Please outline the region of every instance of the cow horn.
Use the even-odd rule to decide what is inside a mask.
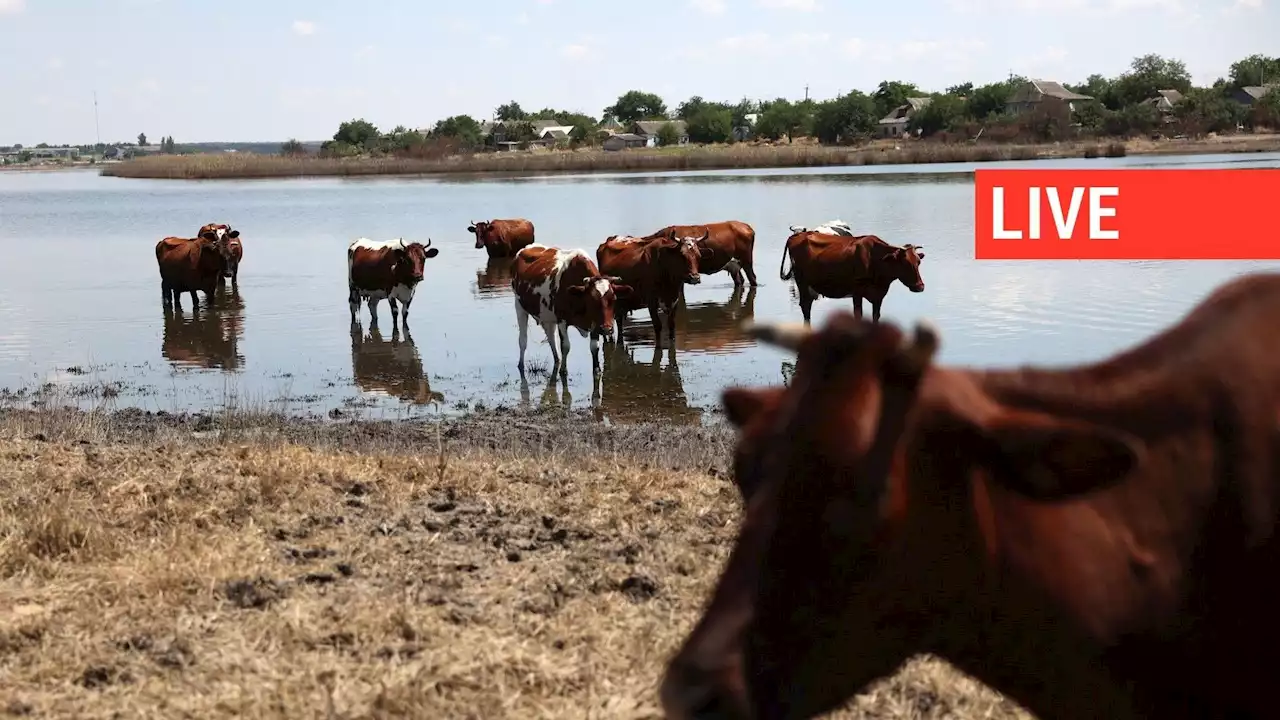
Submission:
[[[937,328],[931,321],[921,319],[917,321],[915,325],[913,335],[909,338],[904,334],[900,350],[909,368],[914,372],[921,373],[933,357],[939,346],[939,334]]]
[[[741,326],[743,333],[764,343],[797,352],[801,344],[812,332],[809,327],[801,323],[759,323],[748,321]]]
[[[424,246],[424,249],[428,248],[431,246],[432,240],[429,236]]]

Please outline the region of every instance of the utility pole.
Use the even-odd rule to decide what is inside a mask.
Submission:
[[[96,94],[96,88],[93,92],[93,101],[95,125],[95,151],[97,150],[97,146],[101,146],[99,121],[98,114],[98,104]]]
[[[809,97],[809,86],[810,85],[806,84],[805,89],[805,93],[804,97],[805,101],[808,101]]]

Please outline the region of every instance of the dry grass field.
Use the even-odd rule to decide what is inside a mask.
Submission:
[[[660,718],[654,687],[666,659],[691,625],[727,554],[738,523],[739,500],[725,473],[733,435],[720,426],[694,432],[655,425],[607,428],[571,417],[480,416],[436,423],[331,423],[273,418],[152,415],[134,411],[100,413],[0,410],[0,714],[35,717],[118,718]],[[920,658],[833,718],[1026,718],[1020,709],[935,660]]]

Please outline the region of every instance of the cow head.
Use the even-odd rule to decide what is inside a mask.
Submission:
[[[210,235],[222,259],[223,269],[222,276],[231,277],[231,268],[235,261],[230,252],[229,245],[229,240],[239,237],[240,233],[227,224],[217,223],[209,223],[199,228],[198,237],[205,237]]]
[[[607,335],[612,334],[614,327],[615,315],[614,310],[617,299],[629,297],[634,290],[629,286],[622,284],[621,278],[610,276],[586,277],[581,284],[569,287],[569,293],[583,302],[590,327]]]
[[[912,292],[923,292],[926,287],[919,270],[920,264],[924,257],[921,246],[908,244],[900,248],[891,248],[884,257],[884,261],[888,264],[890,273]]]
[[[476,249],[483,249],[490,240],[494,238],[494,229],[492,225],[489,221],[474,222],[468,226],[468,231],[474,234],[476,238]]]
[[[415,285],[423,279],[426,259],[437,257],[439,250],[430,246],[432,241],[428,239],[425,245],[416,242],[405,244],[402,238],[394,249],[395,261],[393,272],[396,278],[397,283],[408,285]]]
[[[705,232],[701,237],[679,237],[669,234],[660,237],[649,245],[650,249],[657,254],[657,261],[664,271],[681,278],[685,284],[699,284],[701,280],[699,273],[699,262],[704,250],[698,246],[698,242],[705,239],[709,233]]]
[[[741,528],[727,563],[702,617],[668,666],[660,691],[667,718],[808,718],[833,709],[916,654],[972,651],[974,634],[991,612],[993,578],[984,578],[990,539],[985,502],[999,493],[1045,502],[1067,498],[1120,481],[1140,459],[1138,441],[1111,429],[1004,404],[981,387],[975,375],[930,366],[939,338],[927,325],[917,325],[912,339],[891,323],[871,324],[838,311],[820,331],[800,326],[753,326],[749,335],[799,353],[789,387],[731,388],[722,393],[726,416],[740,431],[732,471],[745,505]]]

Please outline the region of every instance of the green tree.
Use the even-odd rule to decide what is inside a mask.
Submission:
[[[918,130],[923,138],[957,126],[965,119],[967,112],[966,103],[957,96],[949,94],[933,95],[930,103],[914,114],[908,121],[908,130],[914,132]]]
[[[906,103],[908,97],[921,97],[927,95],[913,84],[901,81],[882,81],[872,95],[879,118],[885,117],[896,108]]]
[[[335,144],[350,146],[355,149],[372,150],[377,144],[380,134],[376,126],[363,119],[354,119],[349,121],[342,122],[332,138]]]
[[[968,115],[973,118],[980,121],[987,120],[993,115],[1003,113],[1008,100],[1016,89],[1020,87],[1026,82],[1025,78],[1016,76],[1007,80],[988,84],[974,88],[973,92],[967,97]]]
[[[966,82],[961,84],[950,86],[945,90],[945,94],[955,96],[966,97],[973,92],[974,86],[972,82]]]
[[[1280,128],[1280,89],[1273,88],[1254,103],[1248,115],[1249,124],[1254,127],[1267,127],[1275,129]]]
[[[687,131],[690,141],[698,143],[723,143],[728,142],[732,139],[733,121],[733,113],[729,108],[715,105],[705,105],[687,119]]]
[[[495,111],[495,115],[498,120],[502,122],[523,120],[528,118],[527,114],[521,107],[517,101],[513,101],[500,105]]]
[[[803,136],[812,130],[816,106],[812,101],[803,101],[799,103],[793,103],[783,97],[761,103],[760,115],[755,130],[758,135],[773,140],[786,136],[790,142],[797,136]]]
[[[825,144],[848,143],[870,134],[880,116],[876,101],[872,97],[855,90],[831,100],[818,103],[812,119],[813,133],[820,142]]]
[[[1248,86],[1257,86],[1280,82],[1280,57],[1272,57],[1260,54],[1254,54],[1240,60],[1231,65],[1229,71],[1230,81],[1233,89]]]
[[[430,132],[430,137],[449,137],[459,139],[464,147],[474,148],[482,145],[482,130],[479,122],[467,115],[455,115],[436,122]]]
[[[1208,88],[1192,88],[1174,107],[1174,115],[1179,121],[1184,132],[1195,134],[1214,132],[1218,133],[1234,131],[1238,124],[1244,121],[1247,113],[1243,106],[1225,97],[1220,93]]]
[[[149,144],[145,133],[140,133],[137,137],[137,145],[141,147],[148,146]]]
[[[306,151],[301,142],[293,137],[281,145],[281,154],[287,156],[298,156],[305,155]]]
[[[1121,108],[1140,103],[1156,96],[1159,90],[1174,89],[1184,94],[1191,90],[1191,77],[1183,62],[1179,60],[1165,58],[1156,54],[1147,54],[1133,59],[1130,70],[1124,73],[1113,82],[1116,104]]]
[[[1069,90],[1092,97],[1099,103],[1112,110],[1119,109],[1121,103],[1116,95],[1113,81],[1100,74],[1093,74],[1087,77],[1085,82],[1078,85],[1070,85],[1066,86]]]
[[[661,97],[655,94],[632,89],[620,96],[614,104],[604,109],[603,113],[614,118],[622,124],[629,124],[636,121],[648,119],[660,119],[666,117],[667,109]]]
[[[679,143],[680,133],[676,126],[671,122],[664,122],[659,128],[657,132],[657,144],[662,147],[674,146]]]

